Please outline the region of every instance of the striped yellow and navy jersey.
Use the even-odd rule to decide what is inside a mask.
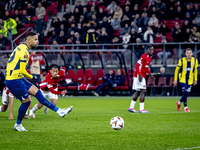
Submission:
[[[191,60],[187,60],[184,56],[183,58],[179,60],[178,64],[175,71],[174,81],[177,81],[177,76],[179,71],[179,81],[181,83],[185,83],[189,85],[192,85],[194,81],[197,81],[197,75],[198,71],[197,70],[198,64],[198,60],[193,57],[191,57]],[[179,68],[180,69],[180,73],[179,70]]]
[[[29,50],[28,46],[24,43],[22,44],[21,44],[17,47],[16,48],[12,53],[7,63],[6,74],[6,80],[13,80],[23,78],[24,76],[30,78],[32,78],[32,74],[31,76],[28,72],[27,74],[26,67],[27,62],[28,64],[29,57],[29,53],[28,49]]]

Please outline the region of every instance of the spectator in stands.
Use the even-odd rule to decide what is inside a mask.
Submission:
[[[3,19],[5,18],[5,10],[4,5],[0,3],[0,18]],[[1,29],[1,28],[0,27],[0,29]]]
[[[155,35],[151,27],[148,27],[146,32],[144,34],[144,42],[149,43],[154,43]]]
[[[26,11],[28,16],[35,16],[35,10],[33,6],[29,3],[28,3]]]
[[[91,6],[88,4],[87,0],[84,1],[84,6],[82,6],[87,8],[87,10],[90,10]]]
[[[138,26],[136,25],[134,21],[131,22],[131,27],[130,25],[131,29],[135,29],[135,31],[138,31]]]
[[[80,46],[78,46],[78,44],[83,44],[84,42],[84,38],[77,32],[74,33],[73,43],[77,45],[77,46],[73,47],[76,49],[82,49],[82,47]]]
[[[17,18],[21,19],[21,15],[19,15],[19,11],[17,10],[15,10],[15,14],[11,17],[14,19]]]
[[[124,33],[126,34],[122,37],[123,41],[122,43],[124,48],[124,49],[128,49],[129,47],[129,42],[130,44],[131,37],[129,33]]]
[[[130,10],[129,6],[126,6],[125,8],[125,12],[124,10],[123,15],[125,15],[129,18],[131,19],[132,17],[132,12]]]
[[[139,38],[137,38],[136,41],[136,45],[134,45],[135,54],[138,60],[144,53],[144,47],[145,49],[144,45],[139,44],[141,43],[141,39]],[[134,41],[134,43],[135,43],[135,42]]]
[[[114,12],[117,11],[117,5],[115,1],[112,1],[110,5],[107,6],[107,10],[110,11],[110,9],[113,9]]]
[[[84,7],[83,10],[83,14],[82,14],[84,17],[84,22],[88,22],[88,17],[87,19],[88,11],[87,7]]]
[[[150,9],[149,12],[148,17],[149,15],[149,17],[153,15],[154,14],[157,16],[159,16],[159,14],[156,9],[156,7],[152,7],[151,11]]]
[[[138,27],[137,37],[140,38],[141,42],[143,42],[144,38],[144,34],[141,27],[139,29]]]
[[[166,36],[166,32],[167,33],[172,31],[163,23],[165,22],[162,22],[159,24],[158,25],[157,33],[163,36]]]
[[[185,42],[186,44],[189,40],[191,33],[191,31],[188,27],[185,32]]]
[[[198,28],[194,27],[191,29],[192,34],[190,38],[191,39],[193,38],[191,38],[193,34],[197,39],[200,43],[200,32],[196,29]],[[191,40],[190,39],[190,41],[191,41]]]
[[[91,7],[95,7],[94,8],[97,13],[99,10],[98,6],[96,6],[96,4],[93,0],[92,5]]]
[[[55,15],[52,20],[51,22],[51,26],[55,27],[57,29],[61,28],[60,27],[60,23],[61,23],[58,17]]]
[[[165,13],[166,9],[166,4],[161,1],[163,0],[157,0],[156,8],[158,12],[160,11],[164,11]]]
[[[96,15],[97,13],[94,7],[91,7],[91,11],[88,13],[87,18],[90,19],[92,18],[92,15]]]
[[[121,21],[121,27],[124,27],[126,23],[127,24],[130,25],[131,20],[125,15],[123,15],[123,17]],[[116,15],[116,14],[115,13],[115,15]]]
[[[181,6],[178,6],[176,12],[175,10],[175,14],[174,15],[176,20],[180,20],[184,19],[184,14],[182,10]]]
[[[108,30],[112,32],[113,29],[111,25],[110,24],[109,22],[108,24],[108,20],[106,16],[103,18],[103,22],[101,24],[100,22],[100,26],[99,24],[100,28],[106,28]]]
[[[21,20],[23,24],[28,24],[28,17],[26,11],[27,10],[23,10],[23,15],[21,15]]]
[[[67,29],[65,29],[64,24],[61,24],[59,30],[58,31],[60,34],[60,31],[64,31],[65,35],[67,35]]]
[[[72,40],[69,38],[68,40],[67,38],[67,43],[65,43],[69,45],[65,47],[67,48],[65,49],[70,49],[71,51],[72,47],[73,46],[68,46],[72,44]],[[68,61],[69,61],[69,60],[68,59]]]
[[[192,17],[194,19],[197,15],[199,11],[200,13],[200,11],[197,1],[196,3],[195,1],[194,6]]]
[[[72,16],[72,13],[70,9],[68,9],[70,8],[66,9],[66,13],[62,16],[67,20]]]
[[[4,74],[1,70],[0,68],[0,94],[2,94],[3,89],[5,86],[5,78]]]
[[[155,15],[156,14],[153,14],[148,23],[149,26],[154,30],[156,30],[154,29],[158,27],[158,20]]]
[[[74,38],[74,33],[76,33],[72,30],[68,36],[65,38],[73,40]]]
[[[139,14],[136,14],[134,20],[133,20],[137,26],[140,26],[140,19],[141,21],[140,16]]]
[[[37,19],[35,22],[35,26],[36,32],[38,36],[39,44],[43,44],[44,42],[44,32],[46,29],[47,25],[45,21],[43,20],[42,19],[41,15],[39,15],[38,14]]]
[[[130,42],[132,43],[136,43],[137,35],[138,37],[137,33],[134,28],[132,29],[131,30],[131,34],[130,32],[131,37]]]
[[[18,17],[16,17],[15,20],[17,24],[17,30],[25,27],[21,21],[20,21]]]
[[[93,27],[89,27],[91,28],[88,28],[87,33],[86,31],[85,36],[86,42],[84,43],[89,44],[96,44],[97,43],[96,38],[96,33],[94,28]],[[95,49],[95,46],[89,46],[90,49]]]
[[[191,25],[190,25],[188,20],[186,20],[183,22],[182,29],[186,34],[186,30],[187,28],[191,29]]]
[[[164,18],[167,20],[174,20],[175,19],[174,14],[175,14],[174,7],[172,6],[168,8],[166,13],[165,14]]]
[[[112,20],[114,16],[114,12],[113,9],[110,9],[110,10],[107,15],[108,21],[108,22],[112,22],[110,21]]]
[[[59,45],[56,40],[53,40],[52,45],[50,47],[51,50],[59,50],[60,46],[59,48]]]
[[[77,32],[81,35],[83,35],[84,30],[81,23],[79,22],[77,25]]]
[[[42,5],[41,3],[38,3],[38,6],[35,11],[36,16],[41,15],[41,16],[43,19],[46,14],[46,10]]]
[[[184,18],[183,22],[186,20],[188,20],[190,25],[192,24],[192,19],[189,12],[186,13],[186,18]]]
[[[80,15],[83,13],[80,13],[78,8],[75,8],[74,12],[73,16],[74,14],[75,20],[76,25],[79,21],[80,19]]]
[[[97,14],[97,20],[98,18],[99,22],[102,22],[103,21],[103,17],[107,15],[106,12],[104,12],[102,8],[99,8],[99,12]]]
[[[77,26],[76,28],[75,23],[72,23],[71,26],[72,27],[68,29],[67,35],[68,37],[71,31],[72,31],[76,32],[77,30]]]
[[[10,41],[11,46],[10,44],[11,47],[12,45],[12,36],[17,34],[18,32],[17,31],[17,27],[16,29],[17,25],[17,24],[15,20],[9,17],[5,19],[7,20],[4,21],[4,28],[7,32],[7,37]]]
[[[0,33],[0,50],[6,50],[6,47],[8,44],[7,38],[4,37],[2,33]]]
[[[172,37],[174,38],[174,42],[183,42],[184,40],[184,33],[180,27],[181,26],[177,23],[179,22],[176,22],[175,25],[174,29],[172,31]]]
[[[116,29],[121,29],[121,19],[119,19],[119,15],[117,14],[115,14],[113,20],[112,19],[111,24],[113,28],[113,29],[118,30]]]
[[[45,79],[47,74],[47,70],[42,70],[42,74],[40,75],[41,81],[42,83]]]
[[[1,30],[3,26],[4,28],[4,20],[2,19],[0,19],[0,28]]]
[[[60,31],[59,35],[57,39],[57,43],[60,44],[66,44],[67,42],[67,40],[65,36],[64,31]]]
[[[10,0],[6,3],[5,10],[14,10],[15,6],[16,5],[15,0]]]
[[[115,74],[114,76],[113,70],[109,70],[109,72],[103,76],[103,84],[99,85],[95,93],[94,91],[93,93],[95,96],[99,96],[99,93],[104,90],[105,87],[110,86],[112,87],[113,81]]]
[[[114,75],[113,82],[111,82],[111,83],[108,87],[108,89],[106,95],[106,96],[110,96],[109,95],[113,88],[120,86],[123,86],[125,82],[125,79],[124,74],[123,76],[120,69],[117,70],[117,74],[115,77]]]
[[[54,27],[50,26],[50,28],[47,34],[49,37],[53,35],[53,32],[54,30],[57,35],[59,34],[58,29],[57,29]]]
[[[164,62],[166,62],[168,57],[172,55],[172,54],[171,50],[173,49],[168,49],[166,46],[165,52],[165,54],[163,51],[158,53],[157,55],[160,60],[162,61],[161,64],[163,64],[163,56],[164,58]],[[165,36],[163,36],[162,39],[161,43],[167,43],[167,40]],[[165,45],[167,46],[169,45]]]
[[[129,33],[130,35],[131,27],[130,28],[127,22],[124,27],[121,29],[120,33],[120,37],[122,37],[126,34],[124,33]]]
[[[25,4],[24,0],[17,0],[15,6],[15,10],[23,10],[25,5]]]
[[[191,17],[193,15],[193,11],[190,4],[188,3],[186,6],[185,14],[186,12],[186,14],[189,13]]]
[[[142,16],[141,20],[140,21],[140,25],[145,31],[148,25],[149,19],[151,18],[149,18],[147,13],[143,13]],[[136,31],[137,31],[137,30],[136,29]]]
[[[95,24],[96,22],[98,28],[99,22],[96,16],[97,15],[92,15],[92,18],[90,20],[91,23]]]
[[[188,40],[192,43],[199,42],[196,36],[195,35],[191,35],[190,39]],[[191,46],[194,47],[194,45]]]
[[[141,13],[138,7],[138,4],[135,4],[135,5],[132,12],[132,17],[133,19],[136,15],[137,14],[141,14]]]
[[[195,19],[197,26],[200,26],[200,12],[198,12],[196,18]]]
[[[117,6],[117,10],[116,10],[115,14],[118,13],[119,17],[119,19],[122,19],[123,13],[122,8],[119,6]]]
[[[111,42],[113,44],[120,44],[121,46],[122,40],[118,37],[114,37]],[[115,49],[118,49],[122,47],[118,45],[114,45]]]
[[[157,0],[150,0],[149,3],[149,10],[152,10],[153,7],[156,7]]]
[[[55,31],[53,29],[52,34],[49,40],[49,44],[53,44],[53,41],[56,41],[58,37]]]
[[[4,20],[6,20],[6,18],[11,18],[11,16],[10,16],[8,11],[5,12],[5,16]]]
[[[98,37],[99,43],[102,44],[106,44],[110,43],[110,39],[111,40],[109,35],[106,31],[106,28],[102,28],[101,31],[100,33],[99,31]],[[108,45],[104,46],[100,45],[99,48],[102,49],[108,49]]]
[[[146,7],[148,6],[143,6],[142,14],[145,13],[147,13],[148,15],[149,11],[148,8]]]
[[[42,5],[46,10],[48,6],[48,4],[46,0],[45,0],[41,0]]]

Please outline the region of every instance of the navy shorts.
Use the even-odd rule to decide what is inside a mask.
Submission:
[[[29,94],[28,91],[32,85],[31,83],[24,78],[20,78],[22,79],[8,80],[5,81],[6,85],[10,91],[16,98],[20,100],[24,100],[28,98]]]
[[[191,91],[192,85],[189,85],[185,83],[180,83],[182,91],[182,92],[187,91],[189,94]]]

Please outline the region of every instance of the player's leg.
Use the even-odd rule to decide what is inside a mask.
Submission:
[[[5,105],[3,103],[1,107],[0,105],[0,112],[5,112],[7,110],[8,106],[9,105]]]
[[[111,92],[113,87],[112,88],[113,84],[114,83],[111,84],[110,82],[108,85],[108,89],[105,95],[105,96],[109,96],[110,92]]]
[[[134,108],[135,105],[139,95],[140,95],[140,91],[135,91],[135,93],[133,95],[133,100],[132,100],[129,108],[128,111],[133,112],[137,112]]]
[[[105,82],[104,83],[98,86],[96,92],[93,92],[93,93],[95,96],[99,96],[99,92],[103,90],[105,86],[106,87],[108,84],[109,83]]]
[[[144,109],[144,103],[145,99],[146,89],[141,89],[140,98],[140,109],[139,113],[151,113],[147,111]]]
[[[9,119],[14,119],[13,116],[13,105],[14,97],[13,96],[9,96]]]
[[[3,90],[2,99],[2,106],[0,106],[0,112],[5,112],[7,110],[9,103],[8,95],[7,95],[5,90]]]
[[[185,83],[180,83],[183,95],[182,96],[180,100],[178,101],[176,101],[177,109],[179,111],[180,111],[181,103],[184,102],[185,102],[186,96],[187,95],[186,92],[187,87]]]
[[[54,105],[56,106],[58,98],[58,95],[56,94],[54,94],[49,91],[47,92],[47,96]],[[48,112],[48,107],[45,106],[44,109],[44,113],[47,114]],[[44,92],[43,91],[43,93],[44,93]]]
[[[185,92],[185,101],[183,102],[184,104],[184,111],[186,112],[190,112],[190,111],[187,105],[187,98],[190,94],[192,85],[191,87],[191,85],[187,85],[187,88]]]

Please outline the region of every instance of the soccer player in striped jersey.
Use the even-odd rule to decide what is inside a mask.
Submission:
[[[186,112],[190,112],[187,105],[187,98],[190,94],[192,86],[193,85],[195,86],[197,83],[197,73],[198,73],[197,69],[198,65],[198,60],[193,57],[193,53],[191,48],[187,48],[185,53],[186,57],[181,58],[178,62],[178,64],[175,70],[174,77],[174,85],[177,86],[177,81],[178,71],[179,73],[179,80],[182,90],[183,94],[180,100],[176,102],[177,106],[177,110],[180,111],[180,108],[182,101],[184,105],[184,111]],[[180,73],[179,71],[180,69]]]
[[[33,32],[29,32],[26,36],[26,41],[15,48],[15,49],[10,56],[10,57],[7,64],[6,73],[6,85],[14,96],[22,102],[20,107],[18,111],[18,115],[16,123],[13,128],[17,131],[27,131],[22,125],[21,123],[28,108],[30,104],[29,95],[32,95],[36,97],[40,103],[46,106],[56,112],[62,117],[63,117],[67,114],[72,110],[73,106],[63,109],[58,108],[52,103],[45,98],[42,93],[37,87],[33,85],[24,78],[25,77],[32,79],[37,80],[37,76],[27,73],[26,68],[26,64],[28,63],[29,59],[29,49],[36,47],[37,47],[38,43],[38,38],[37,34]]]

